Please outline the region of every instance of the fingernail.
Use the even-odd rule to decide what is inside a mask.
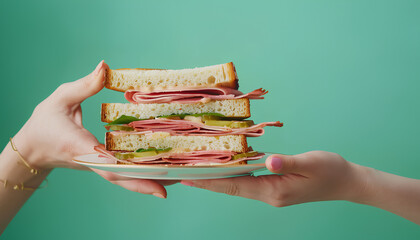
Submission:
[[[194,185],[192,181],[181,181],[180,183],[187,186],[191,186],[192,187]]]
[[[282,162],[281,158],[277,156],[273,156],[271,160],[271,168],[274,170],[280,170],[282,166]]]
[[[165,199],[164,195],[163,195],[159,193],[154,193],[151,195],[153,195],[160,198]]]
[[[99,70],[100,70],[104,62],[104,60],[102,60],[97,66],[94,71],[94,75],[98,75],[99,74]]]

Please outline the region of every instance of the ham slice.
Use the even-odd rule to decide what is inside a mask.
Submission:
[[[245,135],[248,137],[258,137],[264,134],[264,127],[269,126],[273,126],[280,127],[284,125],[278,121],[274,122],[267,122],[261,123],[245,128],[232,128],[216,126],[210,126],[203,123],[184,120],[179,120],[160,118],[162,119],[155,119],[136,121],[129,123],[127,126],[134,128],[135,132],[130,132],[130,134],[146,134],[154,132],[167,132],[173,135],[204,135],[209,136],[236,135]],[[123,133],[123,131],[113,131],[112,134],[117,135]]]
[[[114,152],[106,150],[103,145],[99,145],[94,147],[95,150],[100,153],[100,156],[109,158],[117,162],[120,162],[132,164],[159,164],[182,165],[225,165],[237,163],[242,161],[255,160],[262,158],[264,155],[264,153],[259,153],[255,156],[251,157],[246,157],[238,159],[232,160],[232,156],[236,153],[229,151],[196,151],[176,153],[164,153],[149,157],[138,158],[122,160],[118,159],[114,156]]]
[[[249,93],[245,94],[240,91],[234,89],[218,87],[213,88],[189,88],[152,91],[138,90],[129,90],[125,92],[125,97],[129,102],[134,103],[146,104],[149,103],[169,103],[171,102],[186,103],[207,102],[211,100],[219,100],[238,99],[242,98],[255,99],[263,99],[265,94],[269,92],[261,88],[253,91]]]
[[[94,146],[94,150],[99,153],[99,157],[103,157],[108,158],[115,161],[116,162],[120,160],[116,158],[115,158],[113,153],[109,151],[106,150],[104,145],[96,145],[98,146]]]

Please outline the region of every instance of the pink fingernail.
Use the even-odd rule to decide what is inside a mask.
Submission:
[[[94,71],[94,75],[98,75],[99,74],[99,70],[100,70],[104,62],[104,60],[102,60],[97,66]]]
[[[153,195],[160,198],[164,199],[167,197],[163,197],[165,196],[159,193],[154,193],[151,195]]]
[[[282,166],[282,162],[281,158],[277,156],[273,156],[271,160],[271,168],[274,170],[280,170]]]
[[[191,186],[192,187],[194,185],[192,181],[181,181],[180,183],[187,186]]]

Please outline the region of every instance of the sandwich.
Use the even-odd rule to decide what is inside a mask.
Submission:
[[[238,90],[238,80],[235,68],[232,62],[224,64],[198,68],[177,70],[143,69],[128,69],[108,70],[106,76],[105,87],[117,91],[124,92],[125,99],[130,103],[103,103],[101,110],[101,121],[106,123],[105,127],[108,131],[105,137],[105,146],[94,147],[101,155],[111,159],[118,164],[147,164],[186,165],[190,166],[244,164],[251,160],[260,159],[264,154],[253,150],[247,143],[247,137],[258,137],[264,134],[264,127],[269,126],[281,127],[283,124],[278,121],[255,124],[252,120],[247,120],[251,116],[250,109],[250,99],[263,99],[267,91],[261,88],[245,94]]]

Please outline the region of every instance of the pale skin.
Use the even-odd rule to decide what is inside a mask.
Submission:
[[[266,162],[266,167],[272,172],[284,175],[268,175],[255,177],[251,176],[212,180],[180,181],[184,185],[197,187],[213,191],[262,201],[276,207],[280,207],[309,202],[335,200],[345,200],[357,203],[369,205],[389,211],[420,225],[420,180],[407,178],[391,174],[355,164],[347,161],[338,154],[321,151],[313,151],[296,155],[271,155]]]
[[[98,140],[87,130],[82,125],[82,112],[80,104],[87,98],[96,94],[103,88],[105,71],[109,66],[102,60],[93,72],[85,77],[73,82],[63,84],[35,108],[30,118],[21,129],[13,138],[14,145],[31,167],[40,170],[40,174],[34,175],[22,162],[17,153],[13,151],[10,142],[4,149],[0,156],[0,235],[28,198],[32,195],[33,191],[14,190],[13,185],[24,183],[26,187],[37,188],[54,168],[71,168],[81,170],[90,170],[72,162],[72,157],[93,152],[93,147],[99,144]],[[167,193],[164,186],[174,182],[125,178],[109,172],[93,170],[107,180],[129,190],[145,194],[149,194],[166,199]],[[9,183],[4,186],[5,179]]]

